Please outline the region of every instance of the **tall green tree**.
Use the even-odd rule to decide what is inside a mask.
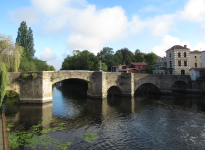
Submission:
[[[27,28],[26,21],[22,21],[19,28],[18,29],[16,41],[17,44],[23,47],[24,47],[24,57],[25,57],[29,60],[31,60],[34,56],[35,52],[34,48],[34,44],[33,31],[32,31],[30,26],[29,29]]]
[[[104,63],[107,65],[108,69],[108,71],[110,71],[112,66],[113,66],[117,63],[114,61],[119,59],[118,58],[114,58],[114,54],[113,56],[114,53],[112,48],[107,47],[103,47],[103,49],[98,53],[97,54],[98,58]]]
[[[135,59],[135,62],[144,62],[145,60],[145,53],[140,52],[140,50],[138,48],[135,52],[135,57],[134,55]]]
[[[131,60],[132,61],[136,60],[134,59],[134,55],[129,49],[125,47],[126,48],[123,48],[117,51],[116,54],[118,52],[122,54],[123,58],[122,62],[126,61],[125,62],[127,63],[128,57],[125,56],[129,56]]]

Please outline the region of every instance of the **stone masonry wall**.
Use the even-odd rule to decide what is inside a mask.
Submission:
[[[106,97],[107,96],[107,92],[109,88],[113,86],[117,86],[122,92],[121,94],[125,96],[133,96],[134,93],[133,93],[132,74],[133,73],[124,73],[108,72],[103,72],[102,80],[103,84],[103,90],[102,88],[103,93],[103,97]]]
[[[172,91],[173,84],[177,81],[183,81],[188,84],[190,79],[190,77],[186,75],[185,76],[177,75],[156,75],[150,74],[128,73],[102,72],[85,71],[45,71],[41,72],[29,72],[13,73],[9,73],[9,84],[6,90],[13,90],[17,92],[20,96],[20,101],[23,103],[44,103],[52,100],[52,84],[67,79],[73,79],[71,78],[81,79],[88,82],[88,87],[87,96],[94,98],[106,98],[108,89],[113,86],[117,86],[121,91],[121,96],[133,96],[137,88],[141,85],[145,83],[151,83],[155,85],[159,88],[162,93],[168,93]],[[30,74],[26,79],[20,80],[23,74]],[[33,79],[32,73],[37,73],[37,78]]]

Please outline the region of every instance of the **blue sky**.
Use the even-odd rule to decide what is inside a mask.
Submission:
[[[160,56],[165,56],[165,51],[173,45],[185,45],[192,50],[205,50],[205,0],[151,0],[145,0],[141,1],[133,0],[105,0],[101,1],[91,0],[22,0],[18,1],[14,0],[1,1],[0,8],[1,19],[0,26],[0,34],[11,35],[15,41],[20,24],[23,20],[27,22],[27,26],[32,28],[34,37],[35,49],[36,51],[35,56],[45,61],[50,65],[53,65],[58,71],[61,67],[62,62],[67,55],[72,55],[72,50],[88,50],[96,54],[104,47],[111,47],[115,51],[120,49],[126,47],[133,52],[137,49],[145,53],[154,52]]]

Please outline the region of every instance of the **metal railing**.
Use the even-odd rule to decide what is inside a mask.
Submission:
[[[2,117],[3,127],[3,131],[4,137],[3,135],[4,139],[4,146],[5,150],[10,150],[10,147],[9,142],[7,129],[6,122],[5,113],[3,109],[2,110]]]

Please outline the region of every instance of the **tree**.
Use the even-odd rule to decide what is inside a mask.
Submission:
[[[130,65],[131,60],[132,61],[130,57],[127,55],[126,55],[125,59],[126,65]]]
[[[135,57],[135,61],[138,62],[144,62],[145,60],[145,54],[139,51],[141,50],[137,49],[135,52],[135,56],[133,57]]]
[[[78,50],[74,50],[73,52],[73,56],[68,55],[64,60],[64,62],[62,64],[61,70],[88,70],[99,71],[99,58],[92,53],[87,50],[82,51],[82,52]]]
[[[98,58],[107,65],[109,72],[111,69],[111,68],[115,63],[115,59],[113,53],[114,53],[112,48],[107,47],[103,47],[103,51],[102,49],[99,53],[97,53]]]
[[[155,53],[151,52],[152,53],[149,53],[145,55],[145,59],[148,64],[148,66],[146,68],[146,72],[152,74],[153,72],[154,66],[153,66],[157,61],[158,57]]]
[[[26,21],[22,21],[19,28],[18,27],[18,32],[17,32],[18,34],[16,39],[16,43],[21,46],[24,47],[24,56],[27,57],[28,60],[31,60],[34,56],[35,51],[34,48],[34,43],[33,34],[31,29],[29,26],[29,31],[27,28]]]
[[[48,66],[50,67],[50,71],[55,71],[55,68],[52,66]]]
[[[118,65],[123,63],[123,55],[121,53],[117,52],[116,52],[114,56],[118,58]]]
[[[126,57],[127,56],[129,56],[131,58],[131,62],[132,61],[136,60],[134,58],[134,54],[127,48],[123,48],[117,51],[117,52],[121,53],[123,57],[122,63],[123,62],[125,61],[127,64]]]
[[[105,63],[101,63],[101,70],[107,72],[108,70],[108,68],[106,64]]]
[[[5,90],[8,84],[8,71],[12,71],[16,72],[18,71],[20,62],[21,54],[22,47],[19,47],[16,43],[15,45],[11,36],[5,36],[7,35],[0,34],[0,106],[2,105],[3,99],[6,93],[6,91]]]

